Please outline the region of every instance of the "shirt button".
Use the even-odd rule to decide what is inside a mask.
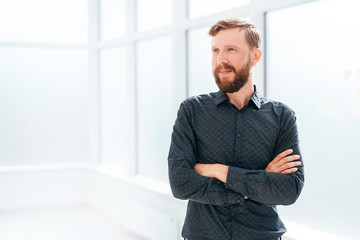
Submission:
[[[241,136],[240,133],[237,133],[236,137],[237,136],[239,138]]]
[[[228,183],[228,187],[231,188],[232,186],[231,182],[229,185]]]
[[[241,200],[239,199],[238,198],[237,203],[241,203]]]

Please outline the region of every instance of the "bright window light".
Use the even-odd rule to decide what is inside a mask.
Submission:
[[[238,7],[244,6],[250,4],[250,0],[221,0],[223,1],[215,0],[189,0],[189,17],[191,18],[195,18],[205,16],[210,14],[219,12],[227,10]]]
[[[63,43],[86,43],[88,38],[87,30],[88,14],[88,0],[82,0],[75,1],[71,0],[30,0],[12,0],[10,1],[1,1],[0,6],[0,41],[30,42]]]

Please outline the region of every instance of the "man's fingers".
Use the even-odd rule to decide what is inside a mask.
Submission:
[[[292,162],[288,162],[279,167],[280,168],[280,172],[282,173],[287,170],[292,169],[295,171],[299,170],[296,168],[302,164],[300,161],[294,161]],[[286,174],[288,174],[287,172]]]
[[[298,155],[290,155],[292,156],[288,156],[283,158],[279,161],[277,162],[281,165],[289,162],[295,161],[300,159],[300,156]]]
[[[276,163],[287,156],[291,154],[293,151],[292,149],[288,149],[279,154],[274,158],[273,162]]]
[[[289,168],[291,169],[287,169],[281,172],[283,174],[289,174],[297,171],[299,169],[297,168]]]
[[[300,155],[289,155],[293,153],[293,149],[287,149],[281,153],[276,156],[273,161],[271,161],[265,169],[265,171],[270,172],[282,173],[287,174],[294,172],[298,170],[297,167],[301,165],[301,161],[296,161],[300,159]]]

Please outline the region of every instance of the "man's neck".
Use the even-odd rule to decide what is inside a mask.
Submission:
[[[248,102],[254,93],[254,87],[251,79],[249,79],[249,80],[239,91],[232,93],[226,93],[230,102],[236,106],[239,110],[243,108]]]

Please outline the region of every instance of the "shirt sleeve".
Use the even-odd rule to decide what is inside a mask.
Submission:
[[[293,154],[300,155],[301,166],[298,166],[298,171],[287,175],[286,174],[266,172],[265,170],[251,170],[230,166],[228,171],[227,180],[225,184],[226,187],[247,196],[249,199],[260,203],[272,205],[288,205],[292,204],[296,201],[300,194],[304,184],[304,171],[303,162],[299,146],[298,133],[295,116],[293,115],[288,119],[285,130],[281,132],[277,142],[277,146],[273,158],[282,152],[288,149],[293,149]]]
[[[244,202],[244,196],[239,192],[234,191],[229,188],[226,188],[224,183],[214,178],[210,178],[200,175],[194,170],[194,166],[197,162],[196,155],[196,139],[189,115],[185,108],[185,104],[182,103],[178,112],[178,115],[173,130],[168,159],[168,165],[170,185],[174,197],[185,200],[189,199],[198,202],[205,204],[219,205],[222,206],[240,203]]]

